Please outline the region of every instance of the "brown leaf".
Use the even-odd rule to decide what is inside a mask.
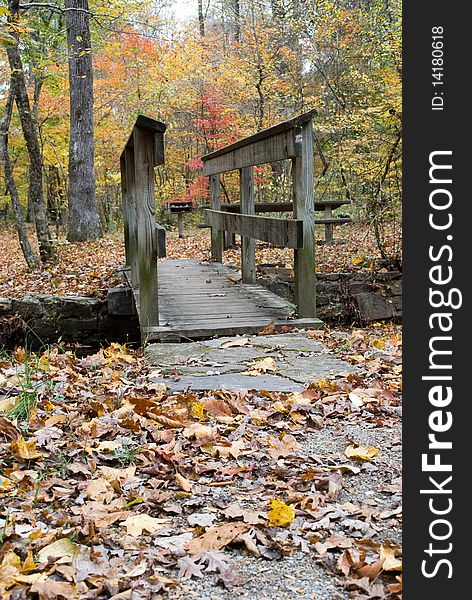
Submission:
[[[250,529],[248,524],[240,522],[235,522],[209,528],[202,536],[195,538],[188,543],[187,548],[188,552],[193,555],[214,550],[218,550],[233,542],[237,537]]]
[[[183,491],[187,492],[191,492],[192,490],[192,485],[190,481],[180,474],[176,472],[175,477],[175,478],[179,486]]]
[[[358,568],[357,572],[360,577],[368,577],[369,580],[372,581],[377,577],[382,570],[382,566],[385,561],[381,558],[380,558],[372,563],[370,563]]]
[[[144,531],[145,531],[151,534],[160,529],[162,529],[169,520],[156,518],[146,514],[137,514],[129,517],[121,524],[126,527],[128,534],[134,537],[138,537],[142,535]]]
[[[77,586],[74,584],[56,581],[51,579],[47,579],[44,581],[39,581],[33,584],[30,589],[31,593],[37,593],[39,596],[39,600],[71,600],[79,598],[78,593]]]
[[[3,416],[0,416],[0,439],[2,438],[7,441],[12,441],[17,440],[21,437],[21,433],[19,429],[7,418]]]

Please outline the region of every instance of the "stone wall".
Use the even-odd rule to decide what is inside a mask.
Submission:
[[[113,341],[140,341],[138,319],[133,313],[131,290],[123,287],[110,289],[105,300],[89,297],[27,294],[20,298],[0,298],[0,346],[12,347],[14,339],[18,344],[18,337],[27,335],[29,342],[33,345],[57,342],[60,338],[65,342],[72,342],[94,346]]]
[[[382,320],[391,320],[400,321],[402,317],[402,274],[398,272],[383,272],[360,271],[356,272],[317,274],[317,297],[318,317],[326,322],[344,322],[362,324]],[[287,269],[262,267],[262,276],[259,281],[272,291],[294,302],[293,292],[294,288],[293,279]]]
[[[0,298],[0,348],[22,344],[27,336],[30,344],[36,345],[55,343],[59,340],[93,346],[98,346],[112,341],[129,342],[140,342],[138,319],[134,313],[131,290],[124,287],[111,288],[105,300],[87,297],[27,294],[21,298]],[[393,319],[399,321],[402,316],[402,276],[400,272],[381,272],[361,271],[357,272],[317,274],[317,295],[318,317],[327,323],[349,323],[366,324],[373,321]],[[293,302],[293,280],[288,269],[261,266],[262,275],[258,281],[272,291]]]

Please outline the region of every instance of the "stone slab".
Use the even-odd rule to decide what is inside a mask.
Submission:
[[[206,376],[195,376],[187,375],[183,376],[177,381],[167,378],[153,378],[153,381],[166,384],[171,392],[180,392],[188,389],[192,390],[201,391],[221,389],[230,391],[245,390],[262,390],[278,392],[288,392],[303,391],[305,386],[291,380],[275,375],[267,375],[253,376],[243,375],[239,373],[231,373],[227,374]]]
[[[331,355],[325,345],[308,337],[303,333],[287,333],[270,336],[244,336],[228,337],[191,343],[164,343],[150,344],[145,350],[145,355],[149,363],[161,369],[160,377],[152,379],[158,383],[165,383],[173,391],[181,391],[187,389],[203,390],[218,389],[265,389],[269,391],[300,391],[310,381],[332,377],[341,372],[355,372],[355,367]],[[276,372],[254,376],[244,375],[250,363],[270,356],[275,360]],[[245,337],[248,341],[244,345],[222,348],[229,343],[239,344]],[[176,371],[180,378],[176,382],[175,377]]]

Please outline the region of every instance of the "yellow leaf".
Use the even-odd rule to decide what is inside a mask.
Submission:
[[[73,542],[68,538],[63,538],[46,546],[40,550],[37,556],[38,562],[45,563],[47,562],[49,557],[53,557],[56,564],[63,564],[72,563],[72,562],[79,552],[79,546]]]
[[[347,458],[357,460],[370,461],[374,457],[380,453],[380,450],[370,446],[357,446],[351,445],[346,448],[344,453]]]
[[[36,450],[36,441],[25,441],[23,437],[19,438],[21,439],[16,440],[10,444],[10,449],[15,458],[22,460],[30,460],[42,457],[42,454]]]
[[[202,402],[194,402],[191,407],[192,411],[192,412],[196,418],[200,419],[200,420],[204,418],[204,403]]]
[[[288,505],[281,501],[277,499],[271,499],[270,504],[271,509],[268,511],[269,522],[271,526],[279,526],[284,527],[289,525],[293,522],[295,515],[295,510],[293,505]]]
[[[382,567],[384,571],[402,571],[402,561],[397,559],[395,556],[395,549],[389,546],[383,546],[382,544],[380,551],[380,558],[384,560]]]
[[[363,259],[358,257],[354,257],[356,258],[352,258],[352,260],[353,264],[358,265],[360,265],[363,261]]]

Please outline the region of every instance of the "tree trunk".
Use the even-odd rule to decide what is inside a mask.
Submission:
[[[39,261],[33,250],[29,241],[25,224],[23,218],[22,209],[17,190],[8,149],[8,134],[12,113],[14,96],[12,82],[10,88],[3,118],[0,122],[0,156],[3,163],[4,169],[5,182],[11,198],[16,227],[22,252],[29,268],[33,270],[39,266]]]
[[[31,110],[22,61],[19,50],[19,37],[15,27],[11,27],[11,34],[15,41],[6,48],[11,72],[11,87],[19,113],[22,129],[30,160],[29,185],[29,194],[32,200],[37,235],[41,259],[47,262],[53,255],[53,250],[47,222],[46,205],[44,197],[42,169],[42,158],[39,140],[37,123]],[[9,22],[14,24],[18,21],[19,5],[18,0],[9,0],[9,7],[10,13]]]
[[[65,0],[69,69],[70,99],[70,138],[68,204],[69,215],[68,228],[68,241],[80,241],[97,238],[100,234],[100,224],[96,198],[94,163],[94,127],[93,104],[93,73],[89,19],[88,0]]]
[[[240,0],[233,0],[232,4],[233,14],[233,29],[234,41],[239,42],[241,34],[241,19]]]
[[[205,25],[204,21],[203,4],[203,0],[198,0],[198,14],[199,28],[201,37],[205,37]]]

